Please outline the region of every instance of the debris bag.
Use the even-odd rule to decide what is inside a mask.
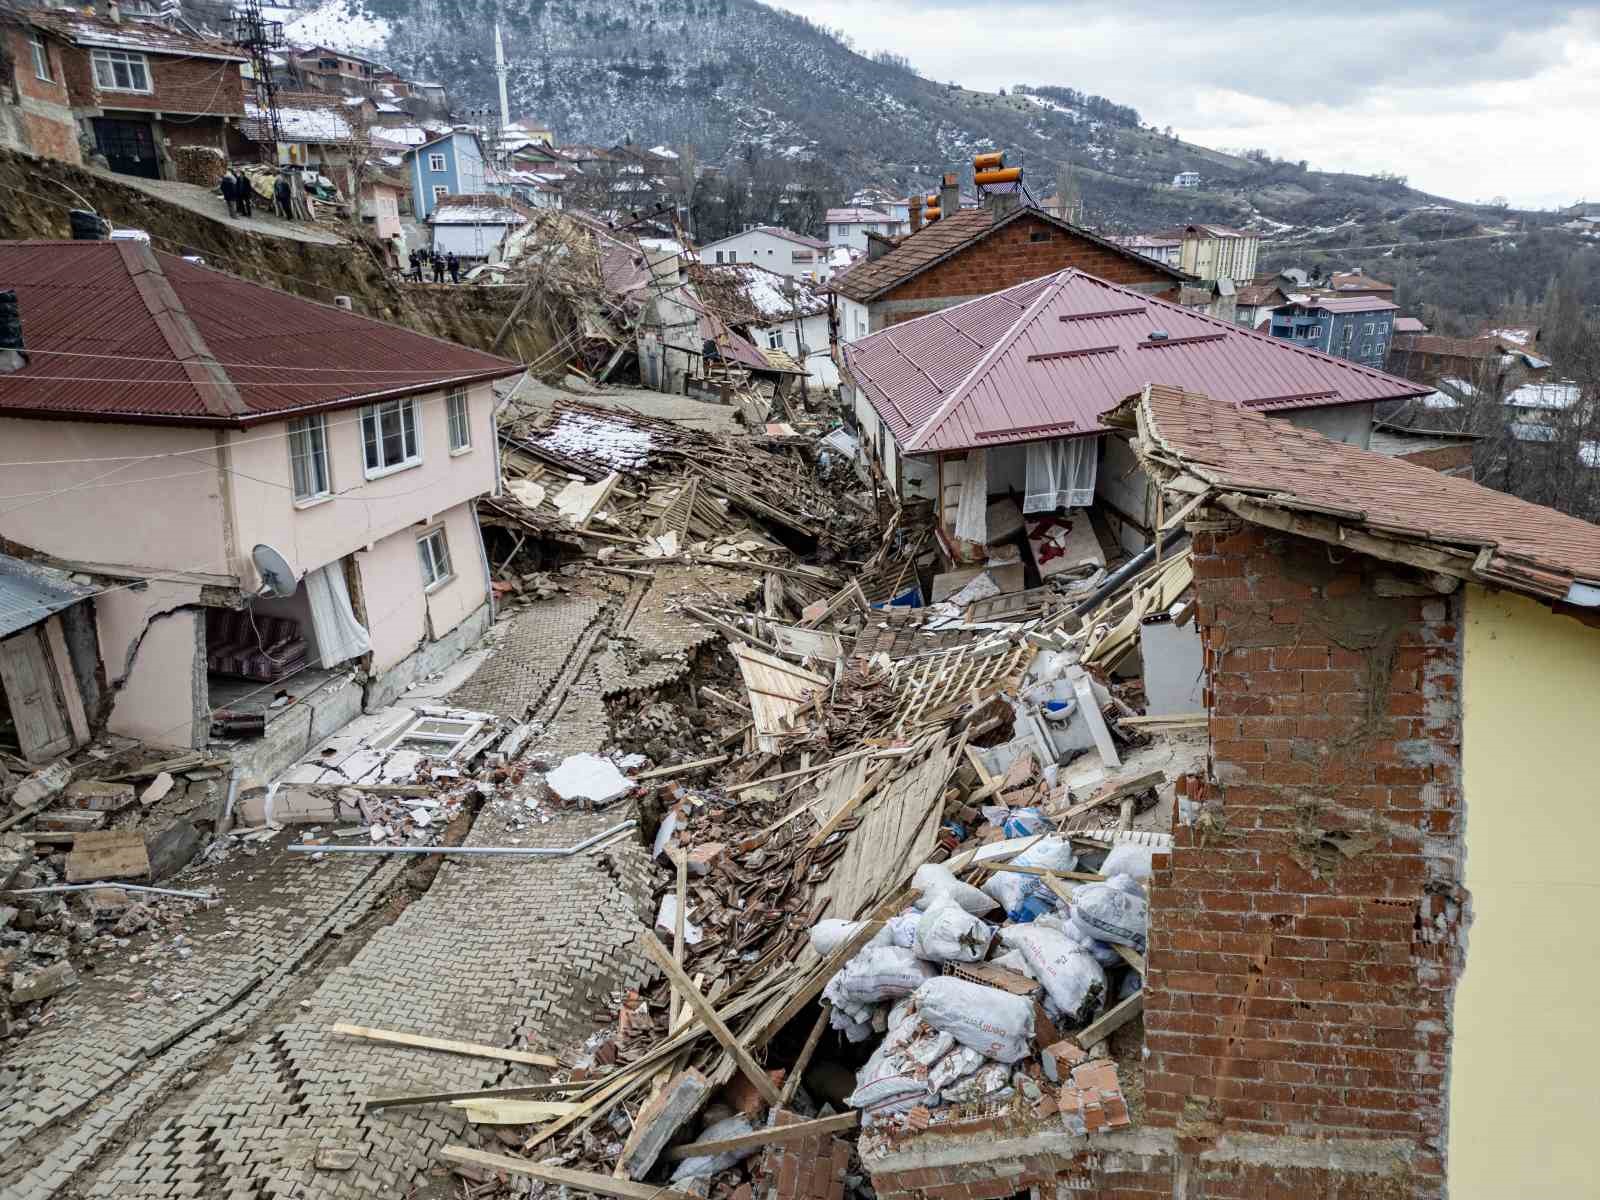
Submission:
[[[1104,968],[1082,945],[1057,930],[1042,927],[1036,924],[1005,927],[1001,932],[1003,943],[1021,950],[1032,970],[1058,1009],[1073,1024],[1086,1024],[1097,1013],[1106,994],[1107,984]]]
[[[869,946],[852,958],[830,982],[825,992],[831,1000],[835,991],[852,1007],[899,998],[913,993],[934,972],[934,968],[920,959],[910,950],[892,946]]]
[[[1154,846],[1133,844],[1117,844],[1110,850],[1098,871],[1108,877],[1125,874],[1136,880],[1148,880],[1153,871],[1153,857],[1157,851]]]
[[[818,922],[808,931],[811,947],[819,956],[825,958],[857,932],[861,927],[861,923],[834,918],[829,918]],[[882,930],[869,941],[868,946],[889,944],[890,938]]]
[[[1125,973],[1116,990],[1115,1001],[1119,1003],[1132,997],[1142,991],[1143,985],[1143,979],[1138,971],[1130,969]]]
[[[903,1022],[914,1015],[914,1003],[909,996],[896,1002],[889,1010],[887,1017],[887,1027],[890,1033],[899,1028]]]
[[[857,1087],[845,1101],[849,1107],[883,1113],[897,1111],[925,1101],[929,1095],[926,1083],[918,1074],[920,1067],[902,1052],[889,1050],[881,1044],[858,1072],[856,1078]]]
[[[939,1061],[955,1048],[957,1042],[951,1033],[930,1028],[924,1022],[924,1031],[907,1043],[904,1049],[904,1055],[926,1070]]]
[[[1064,935],[1081,945],[1087,951],[1104,967],[1114,967],[1124,962],[1111,944],[1098,939],[1093,931],[1079,924],[1075,917],[1066,921],[1062,928]]]
[[[1104,883],[1089,884],[1075,890],[1072,911],[1074,921],[1101,941],[1123,944],[1142,952],[1145,947],[1148,924],[1148,904],[1144,898],[1108,881]],[[1125,875],[1121,879],[1133,883]]]
[[[974,1073],[988,1061],[980,1052],[970,1047],[958,1045],[928,1070],[928,1086],[931,1091],[943,1092]]]
[[[941,1093],[940,1098],[947,1104],[994,1101],[1008,1097],[1012,1092],[1010,1067],[1000,1063],[990,1063]]]
[[[757,1147],[752,1146],[741,1150],[731,1150],[709,1155],[686,1158],[676,1168],[670,1178],[674,1183],[693,1178],[713,1175],[730,1168],[756,1152]],[[714,1142],[753,1133],[755,1127],[750,1117],[740,1114],[717,1122],[707,1127],[696,1140],[702,1142]]]
[[[1030,1001],[1000,990],[950,976],[942,976],[927,981],[916,991],[917,1012],[928,1025],[951,1034],[957,1041],[1001,1062],[1015,1062],[1029,1054],[1034,1031],[1033,1007]]]
[[[1033,978],[1031,970],[1025,958],[1019,950],[1013,949],[995,957],[991,960],[992,964],[1015,972],[1029,978]]]
[[[887,920],[885,927],[887,934],[884,943],[906,949],[915,949],[919,924],[923,913],[914,908]]]
[[[1053,822],[1039,809],[1035,807],[1010,809],[1000,823],[1003,834],[1008,838],[1038,835],[1054,828]]]
[[[1013,922],[1026,923],[1055,908],[1057,903],[1055,895],[1038,877],[1017,872],[997,871],[982,887],[983,892],[999,902]],[[1073,870],[1078,862],[1069,838],[1056,835],[1041,837],[1012,859],[1012,864],[1059,872]]]
[[[942,899],[921,915],[915,931],[915,951],[919,957],[934,962],[978,962],[986,958],[993,936],[993,928],[948,899]]]
[[[913,887],[923,896],[924,908],[930,907],[939,896],[946,896],[972,915],[982,916],[998,907],[997,902],[976,888],[962,882],[945,866],[930,863],[919,867],[912,877]]]

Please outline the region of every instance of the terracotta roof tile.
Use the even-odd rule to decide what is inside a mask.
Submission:
[[[0,416],[41,415],[71,419],[241,425],[303,411],[342,407],[434,389],[447,383],[512,376],[523,368],[511,361],[266,287],[128,241],[0,242],[0,277],[17,295],[28,365],[0,378]],[[206,363],[223,365],[217,382],[203,382]]]
[[[921,453],[1102,432],[1101,416],[1149,381],[1187,386],[1248,407],[1273,411],[1401,399],[1430,393],[1426,387],[1252,331],[1071,269],[883,329],[844,347],[847,368],[903,449]],[[1152,331],[1165,331],[1167,338],[1152,340]]]
[[[1479,559],[1474,574],[1485,581],[1547,597],[1564,596],[1573,581],[1600,581],[1600,526],[1392,457],[1337,442],[1285,422],[1268,420],[1225,401],[1171,387],[1153,386],[1145,397],[1133,397],[1150,440],[1149,453],[1225,490],[1245,491],[1276,504],[1322,514],[1336,513],[1342,523],[1366,527],[1389,537],[1455,547]]]

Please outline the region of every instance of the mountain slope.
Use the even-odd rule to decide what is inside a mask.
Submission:
[[[1393,181],[1319,173],[1294,164],[1231,155],[1183,142],[1141,124],[1135,109],[1052,85],[1012,89],[1010,95],[978,92],[920,77],[901,60],[859,56],[830,32],[801,17],[749,0],[328,0],[320,12],[338,8],[337,19],[301,19],[302,29],[348,25],[354,38],[389,30],[385,54],[417,76],[444,80],[460,109],[494,104],[493,27],[501,23],[507,48],[513,114],[549,122],[564,141],[693,145],[703,163],[769,160],[817,164],[850,186],[877,182],[896,189],[931,188],[942,170],[961,167],[978,151],[1005,148],[1039,199],[1057,191],[1059,169],[1070,164],[1091,223],[1115,231],[1197,220],[1228,221],[1284,234],[1396,221],[1416,208],[1445,203]],[[1184,169],[1201,172],[1203,189],[1180,192],[1166,185]]]

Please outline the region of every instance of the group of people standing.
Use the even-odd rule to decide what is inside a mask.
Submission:
[[[219,188],[231,217],[252,217],[253,205],[257,197],[251,180],[240,168],[228,167],[219,181]],[[279,171],[274,179],[273,188],[274,209],[279,217],[293,220],[292,193],[289,172]]]
[[[437,251],[424,249],[409,251],[409,270],[406,278],[416,282],[424,282],[424,266],[431,266],[432,283],[444,283],[446,271],[452,283],[459,283],[460,260],[453,251],[441,256]]]

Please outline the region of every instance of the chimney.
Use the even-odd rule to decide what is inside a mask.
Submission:
[[[891,239],[869,231],[865,234],[867,241],[867,261],[874,261],[881,258],[895,248],[896,243]]]
[[[940,210],[942,217],[947,219],[957,213],[960,208],[960,192],[958,176],[954,173],[945,173],[942,178],[940,192]]]
[[[16,292],[12,290],[0,291],[0,374],[7,374],[16,371],[27,364]]]
[[[908,206],[909,229],[912,234],[916,232],[923,226],[923,198],[920,193],[909,197]]]
[[[97,15],[103,19],[115,24],[121,24],[121,16],[119,0],[97,0]]]

